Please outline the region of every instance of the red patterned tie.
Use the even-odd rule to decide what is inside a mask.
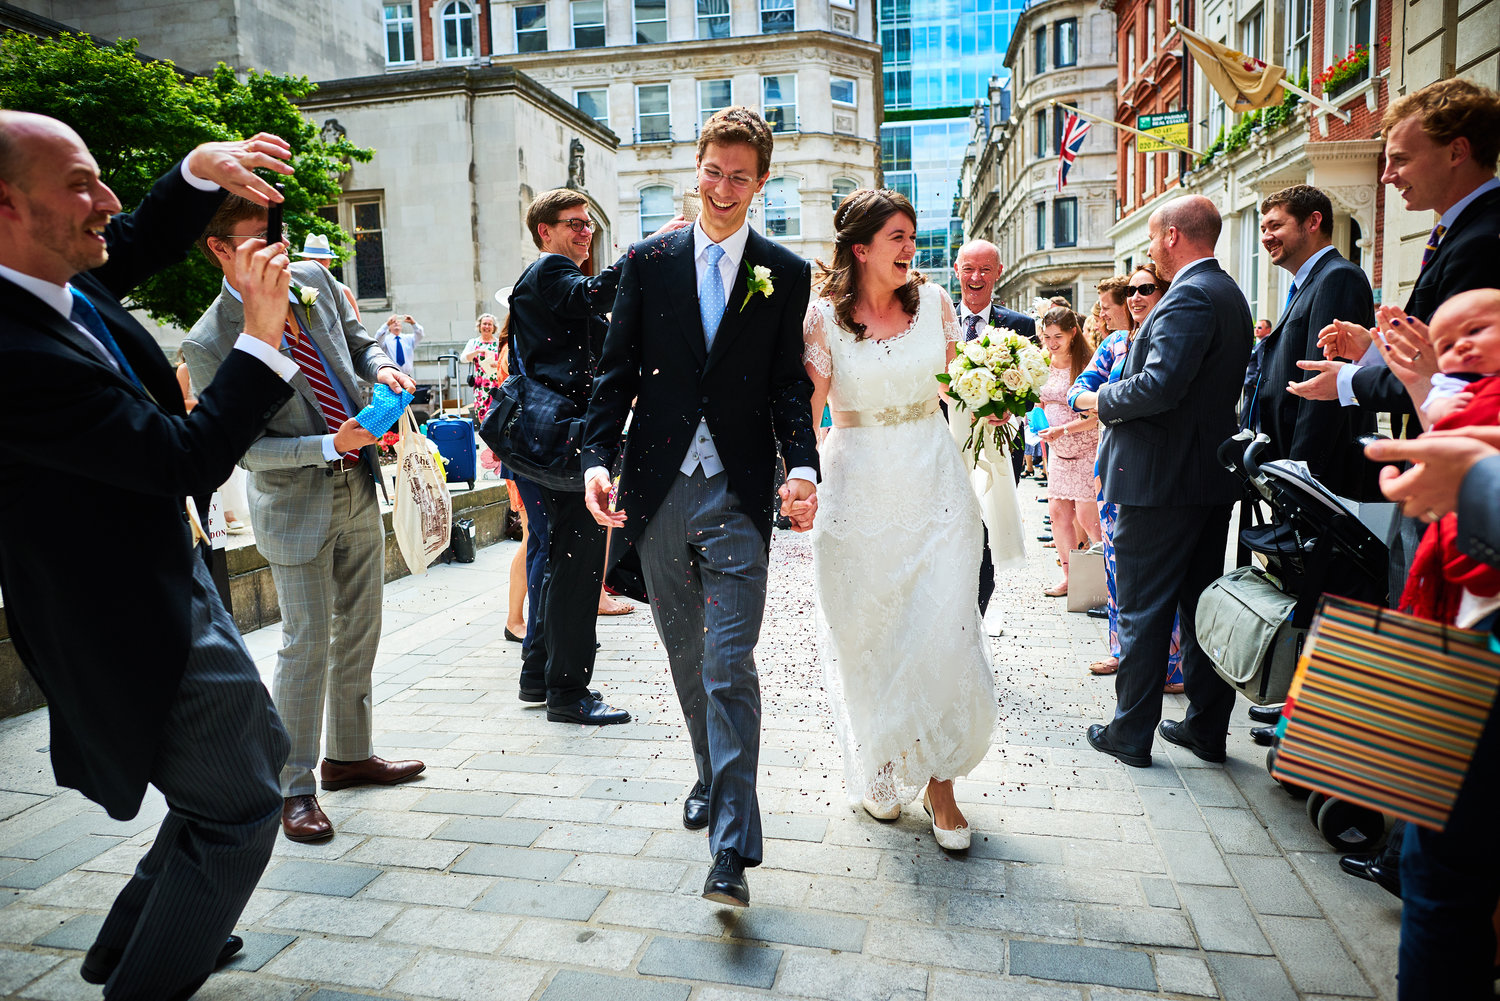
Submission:
[[[1446,226],[1439,224],[1432,231],[1425,247],[1421,263],[1421,269],[1425,269],[1435,255],[1446,230]]]
[[[298,337],[289,318],[284,325],[284,333],[290,345],[292,356],[311,386],[320,405],[329,433],[336,434],[348,419],[348,415],[316,350],[307,336]],[[359,451],[344,452],[344,458],[351,463],[359,458]]]

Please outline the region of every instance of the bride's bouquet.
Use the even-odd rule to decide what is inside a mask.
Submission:
[[[1021,432],[1020,421],[1032,406],[1039,402],[1039,392],[1049,376],[1049,362],[1042,351],[1010,328],[989,326],[973,339],[959,344],[956,356],[945,372],[936,376],[960,407],[974,414],[974,424],[964,445],[965,452],[972,452],[977,463],[987,432],[995,448],[1005,455]],[[983,419],[1008,415],[1014,415],[1019,420],[996,426]]]

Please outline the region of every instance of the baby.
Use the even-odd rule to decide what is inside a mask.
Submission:
[[[1435,313],[1430,324],[1429,335],[1440,373],[1432,378],[1432,390],[1424,402],[1423,415],[1429,427],[1460,411],[1472,401],[1471,384],[1478,378],[1500,375],[1500,289],[1480,289],[1463,293],[1445,302]]]

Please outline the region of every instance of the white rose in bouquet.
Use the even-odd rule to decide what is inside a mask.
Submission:
[[[1005,369],[1001,374],[1000,382],[1009,392],[1018,392],[1029,385],[1029,379],[1019,370],[1013,367]]]
[[[985,347],[976,340],[965,343],[963,348],[963,352],[968,359],[975,365],[984,365],[987,360],[987,353]]]
[[[996,343],[986,346],[986,366],[995,371],[1000,371],[1011,358],[1011,350],[1003,344]]]
[[[970,409],[977,409],[989,403],[996,387],[995,375],[986,368],[975,368],[965,372],[956,380],[954,387],[957,394]]]
[[[955,357],[948,365],[946,371],[949,377],[954,380],[958,379],[961,374],[966,370],[965,357],[961,355]]]

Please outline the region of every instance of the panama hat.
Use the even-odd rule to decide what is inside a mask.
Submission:
[[[507,286],[495,292],[494,297],[498,304],[507,310],[510,308],[510,298],[515,286]]]
[[[301,258],[325,259],[333,260],[336,256],[331,249],[328,237],[320,234],[309,234],[306,238],[302,250],[294,256]]]

